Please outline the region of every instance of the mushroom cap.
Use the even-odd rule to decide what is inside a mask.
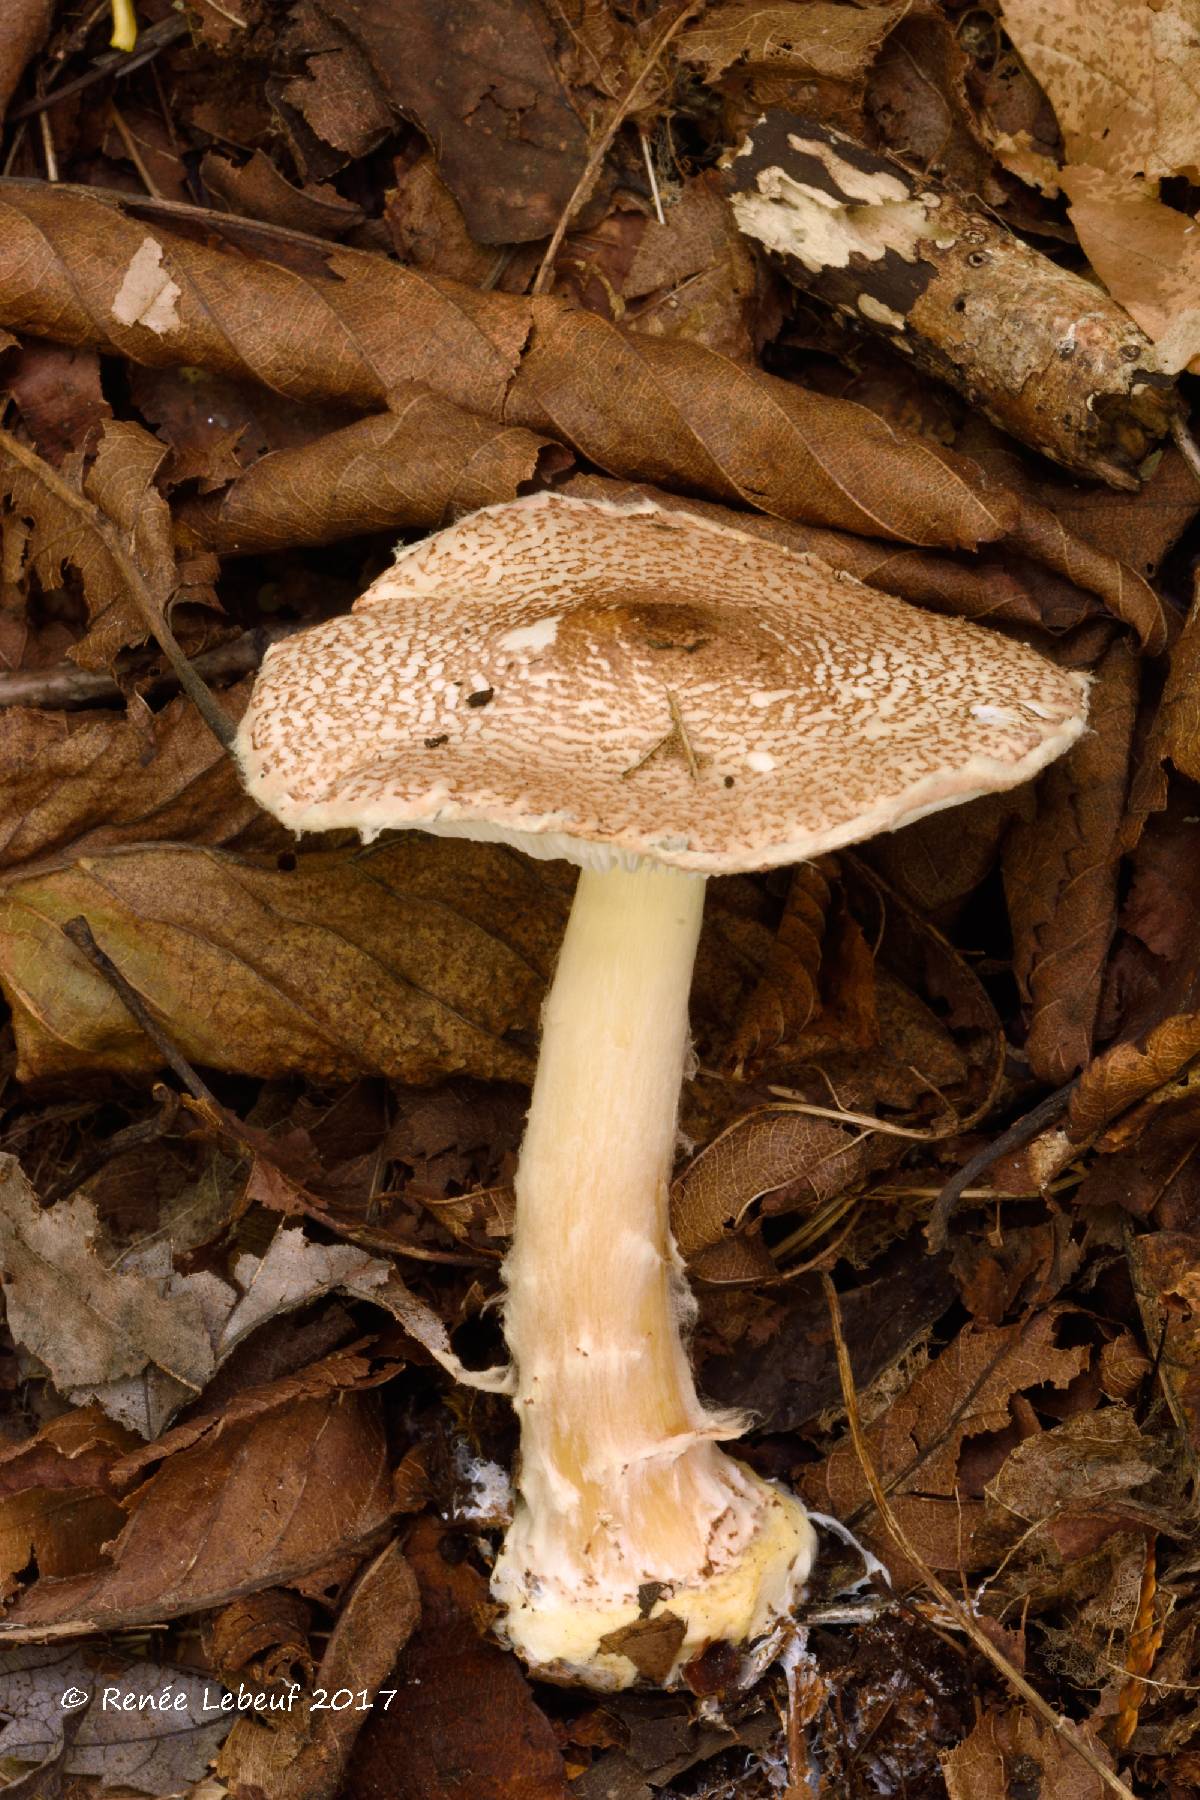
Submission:
[[[300,633],[269,650],[238,736],[238,753],[250,794],[295,831],[353,827],[369,838],[396,826],[511,843],[535,855],[595,865],[646,858],[704,873],[759,869],[799,861],[1033,777],[1085,729],[1087,678],[1061,670],[1023,644],[959,619],[922,611],[807,557],[697,516],[644,501],[630,506],[542,494],[482,510],[403,552],[346,615]]]

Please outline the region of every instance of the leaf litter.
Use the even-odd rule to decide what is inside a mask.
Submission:
[[[5,1001],[0,1206],[0,1756],[5,1774],[67,1790],[324,1800],[370,1792],[505,1800],[800,1793],[809,1773],[837,1795],[1187,1794],[1197,1785],[1195,1498],[1200,1469],[1200,1026],[1195,452],[1184,427],[1117,491],[1073,478],[984,420],[990,398],[933,388],[895,343],[864,337],[819,284],[796,293],[735,225],[728,166],[764,111],[814,118],[1101,285],[1147,334],[1180,422],[1195,395],[1196,56],[1189,5],[741,5],[416,6],[402,34],[384,5],[236,0],[176,19],[144,0],[136,56],[117,83],[102,24],[24,0],[1,35],[0,338],[0,983]],[[692,999],[698,1067],[684,1094],[672,1224],[700,1300],[693,1348],[706,1392],[757,1417],[744,1454],[855,1532],[891,1576],[866,1586],[832,1539],[808,1597],[806,1657],[743,1689],[715,1652],[689,1671],[690,1693],[595,1696],[539,1688],[492,1639],[486,1572],[504,1503],[472,1504],[465,1471],[512,1467],[496,1304],[540,1007],[571,896],[571,872],[491,846],[412,838],[297,842],[254,811],[167,659],[228,657],[218,705],[235,720],[265,637],[345,611],[396,541],[545,485],[593,498],[649,494],[813,554],[909,601],[1017,632],[1092,679],[1092,731],[1034,787],[937,816],[820,866],[714,882]],[[58,1695],[109,1679],[186,1708],[64,1712]],[[986,256],[963,266],[964,317],[995,303]],[[133,1002],[63,928],[82,918]],[[313,1707],[334,1686],[378,1697],[367,1710]],[[250,1694],[242,1711],[203,1712],[203,1693]]]

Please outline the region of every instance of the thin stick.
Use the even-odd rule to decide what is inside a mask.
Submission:
[[[223,1114],[224,1110],[215,1097],[154,1019],[141,997],[119,969],[97,943],[87,919],[80,914],[65,922],[61,928],[64,934],[114,990],[131,1016],[150,1040],[168,1065],[195,1099]]]
[[[606,126],[594,144],[584,169],[555,227],[530,291],[534,297],[546,291],[553,276],[555,259],[574,216],[589,194],[597,174],[621,125],[637,103],[648,79],[668,45],[685,22],[701,8],[706,0],[689,0],[649,48],[643,67],[615,108]]]
[[[82,519],[89,530],[99,537],[125,584],[130,599],[173,669],[182,688],[222,747],[231,752],[236,728],[189,662],[134,560],[127,551],[115,526],[80,492],[69,486],[45,461],[8,432],[0,428],[0,451],[24,468],[61,503]]]
[[[647,132],[639,125],[639,134],[657,221],[661,225],[665,225],[666,221],[661,199]]]
[[[48,113],[43,112],[39,117],[40,136],[41,134],[48,183],[57,184],[59,177],[59,171],[54,141]]]
[[[121,139],[127,153],[149,194],[158,200],[163,197],[152,177],[121,114],[114,101],[110,101],[108,109],[110,117]]]
[[[0,710],[11,706],[71,709],[124,701],[124,688],[106,672],[86,670],[68,661],[48,668],[0,672]],[[192,665],[197,675],[206,679],[241,677],[258,668],[268,647],[304,628],[300,622],[286,621],[259,626],[196,656]],[[173,691],[178,685],[171,669],[150,679],[135,668],[125,672],[144,697]]]
[[[24,120],[95,84],[109,76],[121,78],[129,75],[156,56],[163,49],[189,33],[189,23],[182,14],[174,14],[146,28],[140,35],[140,48],[134,52],[113,51],[98,59],[87,72],[57,88],[50,89],[10,111],[7,116],[9,123]]]
[[[972,1616],[915,1549],[891,1507],[869,1453],[861,1425],[856,1387],[843,1329],[839,1296],[829,1275],[823,1269],[821,1279],[829,1313],[849,1431],[865,1479],[880,1517],[898,1548],[919,1572],[924,1585],[932,1592],[979,1653],[997,1669],[1037,1715],[1076,1752],[1110,1791],[1125,1800],[1138,1800],[1131,1790],[1105,1765],[1074,1724],[1059,1715],[1006,1656],[990,1640]]]
[[[1077,1078],[1050,1095],[965,1162],[940,1191],[925,1228],[926,1241],[932,1253],[940,1252],[946,1246],[949,1221],[959,1200],[973,1181],[1007,1153],[1022,1147],[1065,1112],[1078,1082]]]

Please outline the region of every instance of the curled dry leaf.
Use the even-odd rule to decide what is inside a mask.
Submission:
[[[141,364],[191,364],[261,384],[296,399],[337,397],[366,408],[385,408],[388,394],[402,381],[418,381],[473,411],[496,417],[529,325],[522,305],[411,270],[367,253],[338,249],[305,252],[302,266],[245,258],[148,227],[88,194],[8,182],[0,187],[0,320],[22,319],[26,330],[72,344],[98,344]],[[156,328],[115,305],[131,271],[151,265],[179,291]]]
[[[380,408],[399,384],[413,380],[473,411],[555,437],[611,473],[692,490],[775,514],[917,545],[973,548],[1009,535],[1014,545],[1100,597],[1152,645],[1162,639],[1161,610],[1151,590],[1134,573],[1070,537],[1053,517],[987,480],[975,465],[886,424],[866,410],[728,361],[700,345],[626,332],[554,300],[483,294],[358,251],[306,251],[302,267],[246,258],[158,232],[87,195],[0,183],[0,320],[71,343],[99,344],[141,362],[193,364],[259,382],[298,398],[334,398]],[[146,245],[179,291],[168,326],[160,331],[113,316],[114,298]]]
[[[1066,1147],[1072,1154],[1077,1146],[1088,1143],[1138,1102],[1177,1079],[1200,1055],[1200,1014],[1191,1011],[1162,1018],[1136,1040],[1119,1043],[1101,1052],[1086,1068],[1072,1094],[1066,1118]]]
[[[828,876],[837,872],[830,858],[801,865],[794,871],[779,926],[758,983],[747,998],[735,1023],[725,1060],[739,1075],[749,1063],[756,1066],[775,1048],[795,1040],[821,1008],[820,976],[823,944],[832,897]]]
[[[310,1703],[283,1714],[276,1730],[266,1731],[253,1719],[238,1720],[217,1763],[217,1773],[236,1788],[243,1785],[261,1790],[267,1800],[329,1800],[339,1790],[347,1760],[379,1692],[420,1618],[421,1604],[416,1576],[395,1541],[384,1548],[357,1580],[341,1611],[312,1684],[328,1695],[367,1695],[370,1705],[314,1711]],[[379,1705],[395,1703],[380,1695]]]
[[[381,848],[301,855],[290,871],[274,861],[176,845],[123,848],[63,865],[0,890],[0,982],[14,1010],[22,1078],[83,1068],[146,1071],[159,1066],[158,1054],[108,985],[62,936],[61,925],[79,914],[185,1056],[198,1064],[264,1075],[296,1071],[331,1080],[371,1071],[416,1084],[464,1070],[487,1079],[528,1080],[542,992],[564,920],[569,891],[544,868],[499,847],[407,834]]]
[[[893,1149],[894,1140],[873,1141],[858,1128],[800,1114],[767,1109],[743,1117],[708,1144],[677,1177],[672,1187],[671,1214],[674,1237],[693,1274],[708,1282],[770,1279],[779,1273],[761,1238],[745,1229],[750,1209],[766,1195],[779,1193],[780,1205],[807,1206],[832,1198],[858,1182]]]
[[[277,450],[260,459],[222,492],[184,503],[177,516],[185,531],[210,550],[244,552],[326,543],[369,531],[407,526],[440,527],[461,513],[514,498],[535,473],[547,440],[519,428],[487,422],[420,388],[410,386],[392,394],[389,413],[369,417],[296,449]]]
[[[279,1687],[302,1674],[306,1687],[311,1684],[316,1665],[308,1638],[312,1621],[312,1607],[295,1590],[267,1589],[230,1603],[206,1623],[205,1646],[210,1663],[229,1686],[245,1679],[269,1687]]]
[[[228,1430],[174,1456],[126,1501],[129,1521],[112,1547],[111,1563],[83,1576],[35,1582],[0,1621],[0,1641],[25,1642],[82,1635],[165,1619],[222,1605],[240,1594],[294,1580],[350,1551],[364,1549],[386,1524],[391,1506],[386,1447],[378,1413],[369,1396],[341,1394],[308,1400],[231,1425]]]
[[[1033,817],[1013,823],[1005,838],[1003,856],[1005,889],[1014,937],[1014,969],[1032,1013],[1025,1051],[1035,1076],[1057,1087],[1088,1062],[1109,948],[1116,925],[1118,875],[1138,692],[1138,662],[1128,643],[1117,641],[1102,661],[1089,697],[1089,731],[1037,784]]]

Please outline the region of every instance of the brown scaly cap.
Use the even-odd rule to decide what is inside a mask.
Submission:
[[[708,874],[791,863],[907,823],[929,812],[1028,780],[1085,729],[1086,681],[1000,634],[912,607],[806,557],[683,512],[539,495],[483,510],[404,552],[350,614],[304,632],[270,649],[239,734],[238,751],[250,793],[295,831],[353,827],[368,837],[397,826],[513,843],[532,853],[594,864],[645,857]]]

